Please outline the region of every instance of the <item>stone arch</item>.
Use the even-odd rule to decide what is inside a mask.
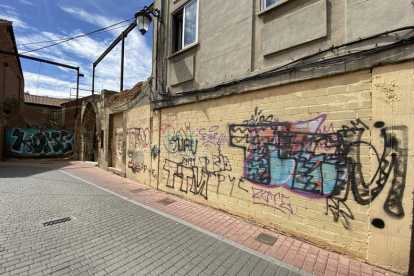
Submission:
[[[96,103],[89,101],[85,106],[83,110],[82,118],[81,137],[81,149],[82,147],[81,156],[81,161],[93,161],[97,162],[98,160],[99,145],[101,128],[100,123],[99,116],[99,112]]]

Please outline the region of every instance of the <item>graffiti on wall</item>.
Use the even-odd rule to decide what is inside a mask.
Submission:
[[[72,155],[74,146],[74,134],[66,131],[49,130],[43,131],[32,129],[26,129],[14,128],[5,132],[6,134],[7,143],[12,154],[23,155]]]
[[[132,174],[143,173],[148,173],[152,177],[156,178],[156,171],[150,168],[145,162],[145,153],[149,154],[155,158],[159,153],[159,148],[157,152],[158,145],[151,146],[151,134],[150,129],[148,126],[148,120],[144,118],[131,122],[131,127],[127,129],[128,147],[128,151],[127,153],[129,158],[128,167],[132,172]]]
[[[218,131],[220,127],[216,126],[197,129],[193,131],[189,123],[185,123],[184,127],[180,128],[176,131],[173,125],[169,125],[163,129],[163,138],[165,150],[169,157],[164,160],[163,170],[167,175],[166,186],[173,189],[177,186],[180,192],[189,193],[200,196],[207,200],[208,194],[209,186],[214,183],[218,194],[221,185],[225,182],[230,182],[231,185],[230,196],[233,192],[235,186],[247,193],[248,189],[242,186],[244,182],[243,178],[237,178],[230,175],[232,168],[228,157],[222,153],[220,147],[228,141],[226,135]],[[197,151],[199,143],[203,147],[209,149],[208,153],[201,153]],[[211,150],[214,146],[215,150]]]
[[[195,132],[190,129],[190,123],[185,123],[185,127],[175,130],[173,126],[170,125],[167,129],[165,129],[164,135],[164,139],[163,141],[165,149],[168,155],[170,155],[175,158],[179,156],[184,157],[195,157],[197,152],[198,143]]]
[[[160,150],[158,144],[156,143],[152,146],[151,151],[151,155],[153,159],[156,159],[159,154],[160,154]]]
[[[372,129],[360,119],[353,120],[335,129],[333,123],[326,124],[327,115],[323,114],[306,121],[291,122],[287,121],[281,122],[274,116],[256,108],[254,113],[240,124],[229,124],[228,135],[223,135],[218,126],[192,130],[189,122],[180,127],[166,123],[163,129],[162,138],[168,158],[164,159],[163,170],[166,174],[166,186],[173,189],[177,188],[180,192],[198,195],[207,200],[210,187],[214,186],[218,195],[221,187],[232,195],[234,188],[252,195],[253,203],[274,208],[285,214],[293,214],[289,196],[283,194],[283,188],[306,198],[325,200],[327,213],[333,216],[334,221],[340,221],[346,229],[354,216],[346,201],[352,197],[359,205],[368,205],[382,193],[386,194],[383,210],[390,216],[398,219],[405,216],[402,202],[405,186],[405,179],[407,168],[408,136],[407,127],[403,126],[388,127],[382,122],[375,122]],[[221,147],[226,145],[243,150],[243,173],[241,177],[232,176],[232,168],[229,158],[222,152]],[[371,180],[363,170],[363,166],[371,166]],[[369,141],[370,137],[376,137],[376,147]]]
[[[221,146],[228,142],[228,141],[227,137],[225,133],[221,133],[217,130],[219,130],[219,126],[213,126],[209,128],[208,129],[204,128],[199,129],[198,131],[200,139],[202,146],[207,148],[211,148],[215,146]]]
[[[367,205],[381,193],[387,183],[390,183],[387,200],[384,205],[384,210],[391,216],[397,218],[403,218],[402,199],[405,185],[407,146],[408,140],[406,127],[400,126],[386,127],[383,122],[375,122],[373,132],[377,134],[377,138],[382,140],[382,149],[377,149],[369,142],[362,140],[363,134],[369,130],[368,126],[360,120],[350,122],[351,127],[345,126],[335,132],[331,126],[320,129],[327,116],[324,114],[310,120],[301,122],[286,122],[272,121],[274,117],[262,115],[257,119],[258,114],[256,109],[250,120],[244,121],[240,124],[229,125],[229,146],[244,149],[244,178],[256,186],[270,188],[283,187],[308,198],[325,198],[327,203],[327,210],[332,213],[336,221],[340,219],[344,226],[348,226],[348,219],[353,219],[352,213],[346,202],[351,191],[356,202],[362,205]],[[366,180],[362,170],[361,151],[373,151],[377,164],[372,179]]]
[[[115,139],[117,155],[121,155],[122,157],[123,149],[123,128],[121,127],[115,129]]]
[[[185,158],[181,161],[176,161],[169,159],[165,159],[163,169],[167,174],[166,186],[173,189],[178,186],[180,192],[186,193],[190,192],[195,195],[199,195],[208,200],[208,190],[210,185],[214,183],[217,186],[216,191],[218,195],[221,184],[226,181],[231,183],[231,189],[229,193],[231,196],[235,187],[235,186],[244,191],[244,192],[248,192],[247,188],[242,186],[244,182],[243,177],[237,178],[230,175],[231,167],[230,163],[224,160],[228,159],[227,157],[218,155],[220,156],[213,157]],[[217,160],[214,163],[213,159]]]
[[[161,122],[160,127],[156,126],[154,126],[152,130],[154,134],[155,133],[159,132],[163,133],[167,132],[171,128],[172,128],[173,123],[178,119],[174,118],[173,119],[169,121],[167,120],[161,120]]]
[[[284,195],[281,191],[280,191],[276,193],[259,188],[251,187],[252,189],[252,197],[253,199],[257,199],[258,200],[252,203],[254,204],[263,205],[274,208],[280,211],[285,214],[289,213],[293,215],[293,211],[291,206],[290,203],[285,203],[285,200],[289,199],[289,197]]]
[[[144,152],[148,150],[150,143],[150,132],[149,128],[138,127],[128,128],[127,133],[129,141],[129,148],[133,148],[135,150]]]

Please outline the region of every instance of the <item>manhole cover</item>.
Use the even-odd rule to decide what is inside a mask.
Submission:
[[[139,193],[145,191],[149,190],[148,189],[140,188],[138,189],[130,190],[130,192],[135,193]]]
[[[158,201],[156,201],[156,202],[163,205],[168,205],[173,203],[177,201],[169,198],[166,198]]]
[[[69,217],[67,217],[65,218],[59,219],[43,223],[42,223],[45,227],[57,224],[62,223],[73,220]]]
[[[264,233],[261,233],[254,239],[262,243],[272,246],[276,243],[277,239],[277,238]]]

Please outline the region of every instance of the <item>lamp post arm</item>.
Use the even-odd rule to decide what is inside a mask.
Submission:
[[[144,6],[141,11],[144,12],[146,12],[151,14],[155,17],[161,22],[162,20],[160,18],[160,10],[155,8],[150,8],[146,6]]]

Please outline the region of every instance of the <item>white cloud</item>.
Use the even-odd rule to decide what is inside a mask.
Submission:
[[[6,9],[11,10],[15,10],[15,8],[9,5],[1,4],[0,3],[0,7]]]
[[[108,47],[126,26],[113,30],[105,35],[96,35],[79,38],[51,47],[29,53],[29,55],[81,68],[81,73],[85,73],[85,77],[80,79],[81,87],[85,89],[91,89],[92,79],[92,69],[93,63]],[[125,46],[124,89],[132,88],[136,83],[147,79],[151,72],[152,50],[138,31],[135,29],[127,35]],[[55,97],[67,98],[71,87],[76,87],[76,74],[74,70],[58,67],[61,73],[55,73],[51,76],[40,75],[25,71],[25,90],[33,94],[44,95]],[[107,89],[119,91],[121,54],[121,48],[119,43],[96,67],[95,76],[95,90]],[[29,26],[24,22],[20,20],[17,13],[8,12],[9,18],[12,16],[22,30],[15,35],[20,53],[52,44],[57,42],[51,42],[39,44],[21,45],[29,43],[51,40],[57,40],[67,37],[73,37],[88,31],[82,30],[73,30],[65,32],[65,37],[55,32],[27,32]],[[100,14],[90,13],[80,8],[64,6],[62,10],[74,17],[102,28],[124,20],[116,18],[109,18]],[[80,91],[80,95],[89,95],[92,92]]]
[[[98,14],[93,14],[88,12],[81,8],[70,6],[59,6],[62,10],[76,18],[95,25],[102,27],[106,27],[114,24],[124,20],[119,20]],[[119,35],[120,31],[116,29],[116,30],[113,31],[112,30],[113,34]]]
[[[18,1],[24,4],[34,6],[34,4],[27,0],[20,0]]]
[[[128,34],[125,44],[124,83],[124,88],[132,88],[138,81],[145,80],[150,75],[151,69],[152,50],[146,43],[142,35],[135,29]],[[96,72],[95,87],[99,88],[103,87],[107,89],[119,90],[121,49],[119,44],[100,62],[96,68]],[[107,27],[123,20],[122,19],[110,18],[97,14],[92,14],[80,8],[65,6],[61,6],[61,9],[75,17],[82,20],[96,25],[102,27]],[[112,42],[111,40],[110,42],[100,43],[103,47],[103,48],[96,57],[94,55],[94,61],[99,57]],[[120,34],[122,29],[117,29],[110,31],[115,38]],[[92,43],[90,41],[85,43]],[[88,55],[86,50],[86,55]]]
[[[47,96],[57,98],[69,98],[70,90],[72,88],[76,88],[76,81],[68,81],[39,74],[27,72],[24,72],[25,86],[25,92],[29,92],[30,94],[42,96]],[[91,94],[90,92],[79,90],[79,97],[87,96]],[[88,86],[80,85],[80,89],[89,89]],[[75,89],[72,89],[72,94],[75,94]]]
[[[36,29],[28,25],[17,17],[18,15],[17,13],[12,10],[14,9],[7,9],[6,7],[6,10],[1,10],[0,13],[0,18],[3,19],[14,22],[13,23],[13,28],[17,28],[30,30],[34,30]]]

